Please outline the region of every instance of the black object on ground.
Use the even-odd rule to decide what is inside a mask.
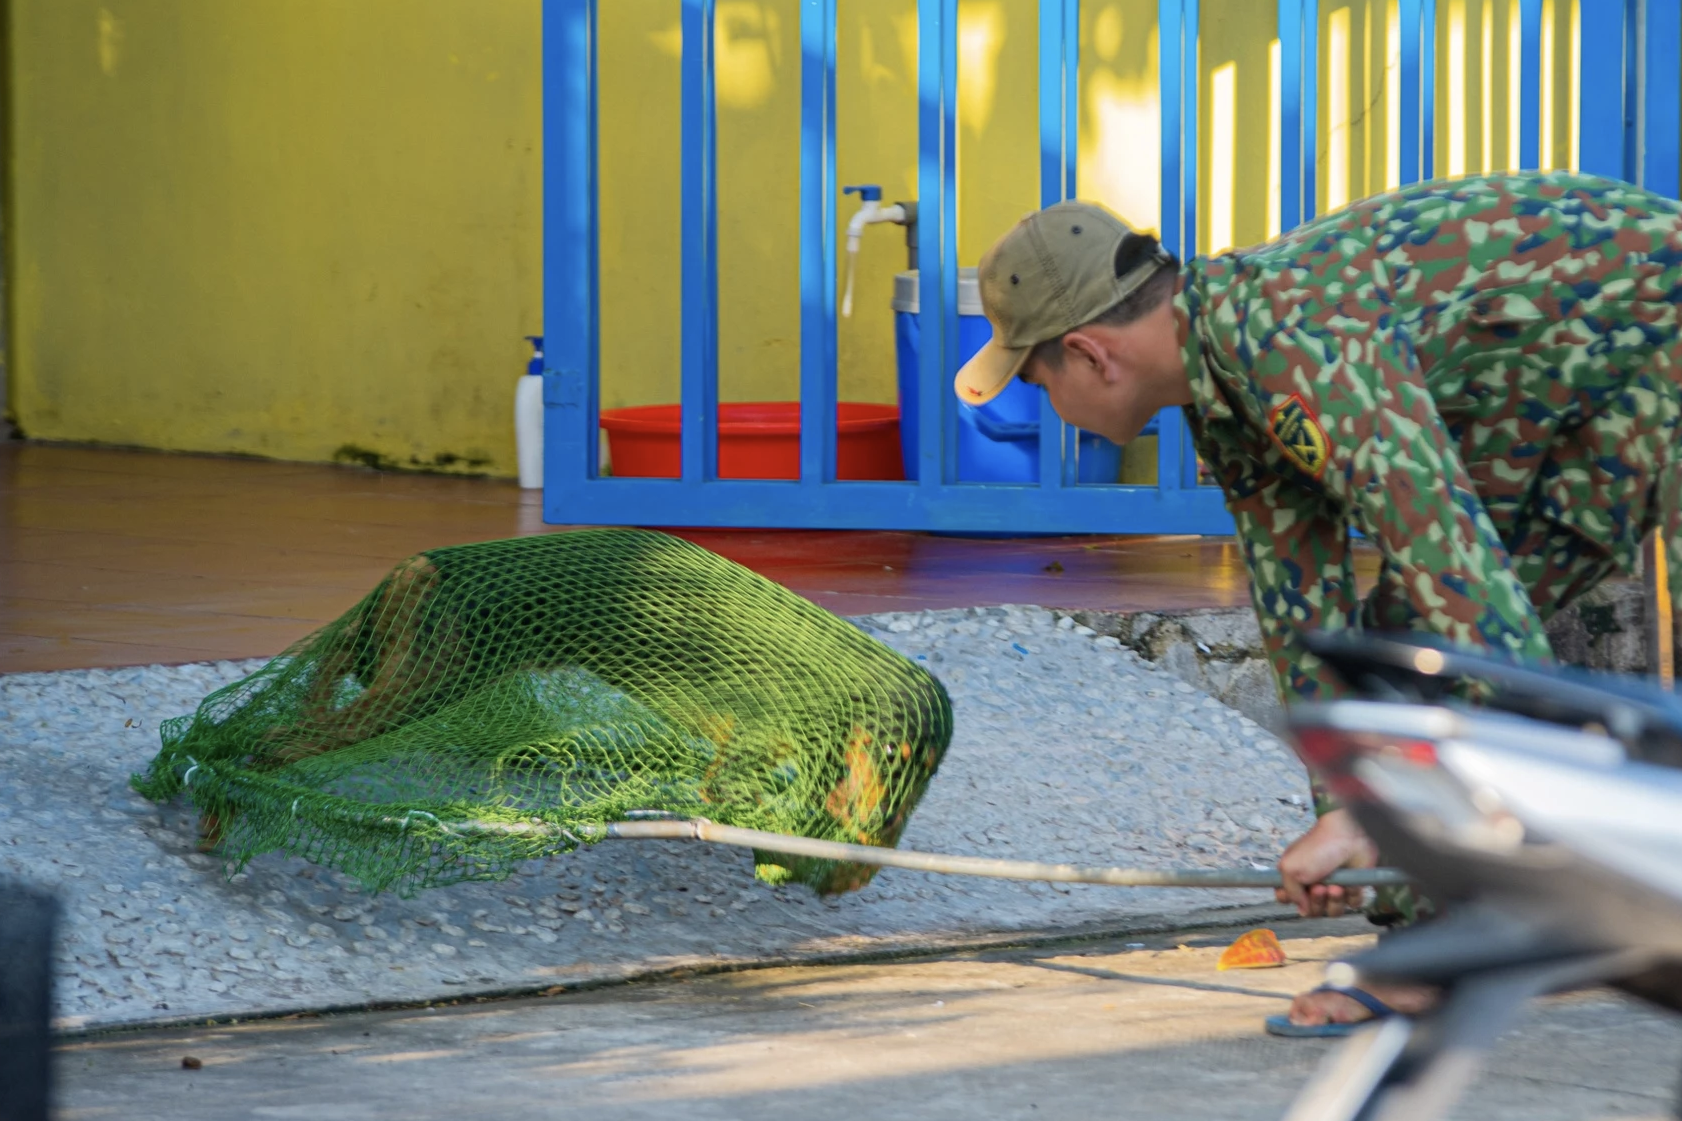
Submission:
[[[0,884],[0,1121],[48,1121],[50,1093],[50,1062],[49,1029],[52,1001],[52,945],[58,906],[48,894],[21,886]]]

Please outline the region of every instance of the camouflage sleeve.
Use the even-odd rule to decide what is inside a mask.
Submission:
[[[1302,646],[1300,635],[1310,629],[1336,630],[1357,625],[1358,609],[1349,528],[1358,528],[1379,550],[1413,627],[1474,648],[1494,648],[1521,657],[1547,659],[1551,654],[1542,624],[1516,574],[1427,388],[1410,345],[1387,317],[1334,311],[1275,334],[1252,368],[1253,384],[1267,414],[1271,438],[1285,463],[1280,477],[1228,465],[1229,501],[1253,579],[1253,597],[1270,659],[1285,703],[1336,698],[1343,689],[1327,668]],[[1315,810],[1323,813],[1337,804],[1316,783]]]
[[[1284,366],[1268,387],[1279,401],[1279,381],[1291,386],[1273,415],[1300,409],[1300,427],[1283,429],[1321,450],[1317,463],[1291,447],[1276,419],[1272,429],[1286,459],[1312,470],[1331,499],[1383,554],[1390,585],[1399,591],[1412,627],[1461,645],[1529,659],[1549,659],[1551,653],[1543,626],[1475,489],[1421,373],[1409,341],[1384,310],[1338,308],[1307,321],[1276,343],[1273,356]]]
[[[1284,702],[1333,699],[1343,690],[1338,682],[1302,642],[1301,635],[1308,630],[1338,630],[1353,625],[1358,606],[1349,537],[1344,520],[1316,493],[1261,469],[1241,478],[1238,487],[1229,489],[1229,506],[1251,578],[1251,591],[1265,649]]]
[[[1345,523],[1313,492],[1268,473],[1241,479],[1242,493],[1228,502],[1252,580],[1252,596],[1266,653],[1284,701],[1331,700],[1343,691],[1342,685],[1304,645],[1300,635],[1311,629],[1339,629],[1352,625],[1358,606],[1349,537]],[[1311,775],[1311,792],[1317,816],[1338,805],[1319,779]]]

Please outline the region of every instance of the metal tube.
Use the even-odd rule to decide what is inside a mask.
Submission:
[[[1260,869],[1173,869],[1161,871],[1118,867],[1093,867],[927,853],[821,840],[722,825],[702,820],[647,820],[618,822],[600,826],[581,825],[569,830],[540,823],[436,823],[447,832],[469,835],[499,834],[520,836],[562,834],[579,839],[698,840],[790,855],[936,873],[1006,879],[1138,887],[1269,888],[1281,886],[1277,871]],[[1412,879],[1398,868],[1343,869],[1329,875],[1324,883],[1346,887],[1408,884]],[[400,824],[399,819],[385,819],[381,824]]]
[[[1138,887],[1269,888],[1281,885],[1277,871],[1244,869],[1181,869],[1161,871],[1115,867],[1092,867],[934,854],[796,837],[699,821],[623,821],[605,826],[606,838],[699,840],[791,855],[929,872],[1006,879]],[[1346,869],[1332,874],[1325,882],[1343,887],[1406,884],[1411,879],[1397,868]],[[588,837],[592,831],[583,827],[577,831]]]
[[[539,821],[511,822],[447,822],[426,811],[410,810],[400,815],[369,816],[323,806],[311,806],[311,813],[363,825],[405,832],[429,827],[456,836],[564,837],[576,843],[594,840],[698,840],[804,857],[929,872],[1004,879],[1136,887],[1273,888],[1282,884],[1277,871],[1261,869],[1174,869],[1162,871],[1117,867],[1096,867],[946,855],[821,840],[723,825],[700,819],[652,819],[566,827]],[[1412,879],[1398,868],[1342,869],[1326,877],[1325,884],[1348,887],[1408,884]]]

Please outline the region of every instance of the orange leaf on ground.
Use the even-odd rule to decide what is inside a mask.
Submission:
[[[1286,955],[1276,935],[1270,930],[1264,928],[1251,931],[1241,936],[1223,952],[1217,963],[1217,970],[1279,967],[1286,963]]]

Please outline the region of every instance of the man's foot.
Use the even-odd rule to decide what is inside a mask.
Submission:
[[[1316,989],[1296,995],[1288,1014],[1290,1023],[1299,1027],[1310,1027],[1328,1024],[1357,1024],[1375,1017],[1374,1011],[1353,997],[1331,989]],[[1428,986],[1367,984],[1361,988],[1378,1001],[1399,1013],[1406,1015],[1417,1015],[1433,1008],[1439,1000],[1439,990]]]

